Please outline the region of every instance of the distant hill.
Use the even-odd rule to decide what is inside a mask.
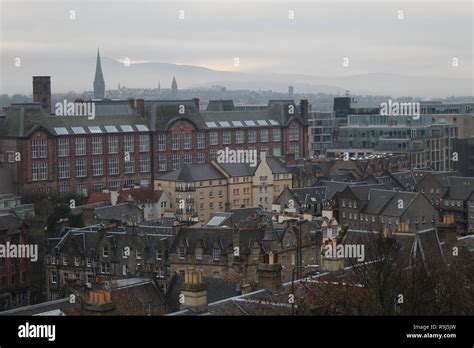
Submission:
[[[157,88],[159,79],[163,88],[169,88],[173,77],[176,76],[179,88],[186,88],[221,85],[230,89],[267,90],[282,92],[287,91],[288,85],[293,85],[298,93],[343,93],[347,89],[356,94],[403,96],[443,97],[457,95],[470,96],[474,94],[472,82],[469,78],[459,79],[430,76],[406,76],[382,73],[376,73],[346,76],[317,76],[297,74],[259,73],[248,73],[219,71],[197,66],[154,62],[137,64],[133,64],[128,67],[114,59],[102,57],[102,66],[107,89],[116,89],[119,81],[122,86],[133,88]],[[32,71],[28,64],[24,64],[21,69],[15,68],[9,59],[3,59],[2,64],[2,89],[0,93],[8,93],[17,92],[27,94],[31,93],[31,75],[52,75],[52,86],[53,92],[58,92],[91,90],[95,67],[95,57],[80,60],[73,58],[67,61],[52,58],[42,61],[42,71]]]

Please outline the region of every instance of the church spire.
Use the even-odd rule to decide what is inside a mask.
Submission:
[[[177,83],[175,77],[173,77],[173,79],[171,87],[171,97],[174,99],[176,99],[178,94],[178,90]]]
[[[101,65],[100,54],[99,50],[98,48],[97,55],[96,68],[94,82],[94,98],[97,99],[104,99],[105,97],[105,82],[103,76]]]

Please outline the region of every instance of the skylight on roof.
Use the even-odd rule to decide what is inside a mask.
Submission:
[[[215,216],[211,218],[211,219],[207,224],[207,225],[212,226],[219,226],[226,218],[227,217],[219,216]]]
[[[149,131],[148,127],[145,125],[136,125],[136,127],[138,130],[139,131]]]
[[[272,125],[276,125],[276,126],[280,124],[276,121],[272,119],[273,120],[269,120],[270,124]]]
[[[266,126],[268,125],[266,121],[264,120],[257,120],[258,125],[262,126]]]
[[[96,126],[89,126],[88,128],[91,133],[95,134],[102,133],[102,129],[101,131],[100,127]]]
[[[217,126],[218,125],[214,122],[206,122],[206,126],[209,128],[216,128]]]
[[[223,121],[219,122],[219,123],[221,127],[230,127],[230,126],[229,122],[225,121]]]
[[[109,133],[117,133],[118,131],[116,127],[117,126],[105,126],[106,131]]]
[[[74,134],[84,134],[86,133],[83,127],[71,127],[72,130]]]
[[[129,125],[121,125],[119,126],[123,132],[133,132],[133,128]]]
[[[256,126],[255,122],[251,120],[247,120],[246,122],[245,120],[245,124],[248,126]]]
[[[64,127],[58,127],[53,129],[55,130],[55,131],[57,135],[67,135],[69,134],[68,130]]]
[[[232,124],[236,127],[243,127],[243,125],[241,121],[232,121]]]

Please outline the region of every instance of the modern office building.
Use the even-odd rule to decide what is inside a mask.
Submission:
[[[457,135],[457,125],[446,122],[439,123],[430,115],[422,115],[417,119],[412,116],[394,116],[375,114],[373,115],[349,115],[347,125],[339,127],[339,135],[338,142],[330,152],[337,156],[342,156],[346,152],[354,152],[356,148],[363,150],[365,154],[374,153],[398,153],[409,154],[410,168],[421,168],[430,167],[436,170],[441,170],[445,171],[453,169],[452,157],[454,152],[453,141]]]

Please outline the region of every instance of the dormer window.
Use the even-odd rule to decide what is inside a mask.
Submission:
[[[103,253],[102,251],[103,257],[108,257],[108,247],[106,246],[105,245],[102,249]]]
[[[178,255],[179,259],[184,259],[185,257],[185,248],[183,247],[178,247]]]
[[[140,249],[136,249],[136,259],[141,259],[142,257],[142,251]]]

